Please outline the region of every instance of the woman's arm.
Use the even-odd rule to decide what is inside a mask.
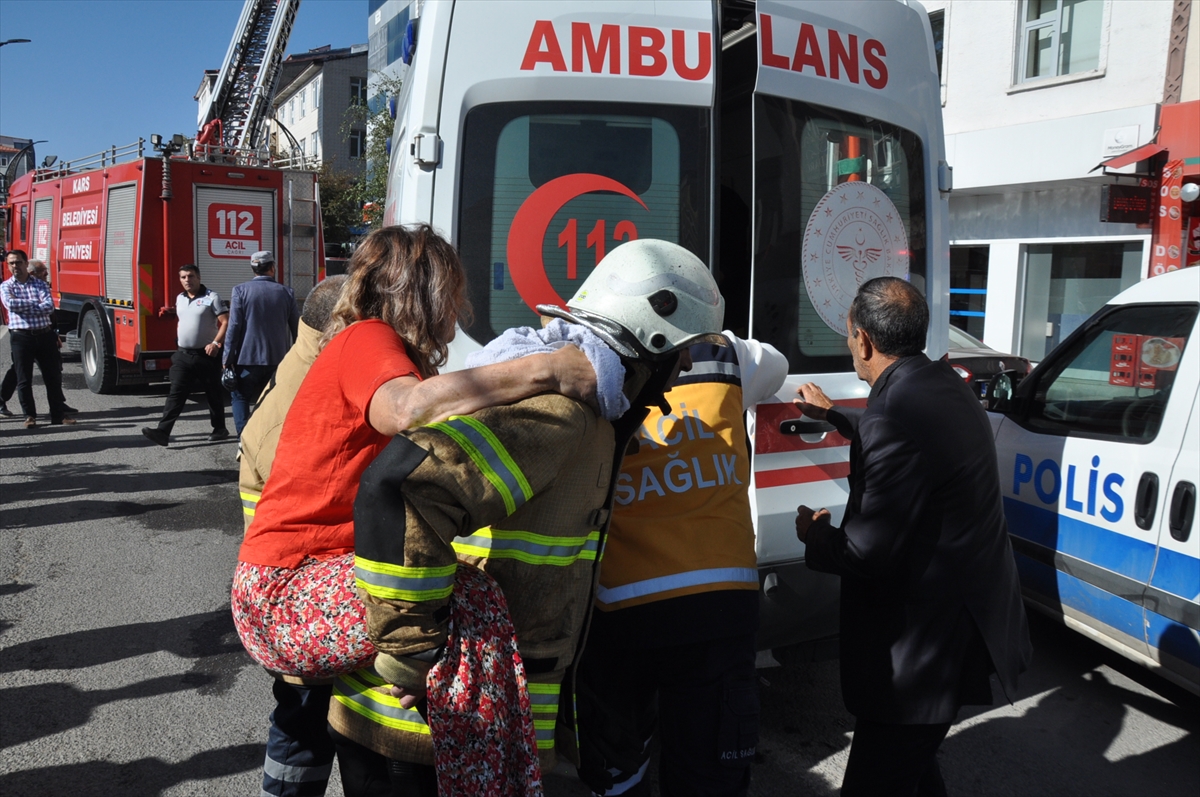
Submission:
[[[367,419],[372,428],[389,437],[405,430],[448,418],[453,415],[468,415],[486,407],[509,404],[544,392],[556,392],[578,400],[594,404],[596,388],[595,372],[583,352],[572,344],[550,354],[540,354],[486,366],[443,374],[421,381],[413,377],[399,377],[383,384],[372,397]]]

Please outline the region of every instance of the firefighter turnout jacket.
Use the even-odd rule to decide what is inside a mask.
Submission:
[[[258,401],[258,406],[243,430],[240,439],[239,491],[243,509],[244,529],[248,530],[254,518],[257,505],[270,472],[287,412],[304,378],[320,351],[321,332],[300,320],[296,340],[277,368],[271,381]]]
[[[586,405],[557,394],[547,394],[411,430],[395,438],[363,475],[355,507],[356,582],[365,605],[370,639],[383,657],[409,657],[443,646],[447,636],[447,610],[459,558],[481,568],[498,582],[506,597],[527,672],[540,758],[546,770],[555,764],[555,732],[562,680],[573,663],[594,594],[600,553],[607,526],[618,451],[645,413],[635,409],[616,422],[620,432]],[[343,676],[335,685],[329,720],[337,731],[387,757],[421,763],[434,762],[429,730],[419,711],[402,709],[376,670]],[[563,711],[568,728],[557,736],[561,752],[577,762],[572,711]]]

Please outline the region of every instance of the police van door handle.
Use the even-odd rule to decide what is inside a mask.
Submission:
[[[1170,509],[1169,522],[1169,530],[1172,538],[1180,542],[1185,542],[1189,539],[1196,510],[1196,488],[1193,483],[1181,481],[1177,484],[1173,493]]]
[[[1152,527],[1156,512],[1159,488],[1159,480],[1156,474],[1149,472],[1144,472],[1139,482],[1134,509],[1134,517],[1136,525],[1143,530],[1148,530]]]

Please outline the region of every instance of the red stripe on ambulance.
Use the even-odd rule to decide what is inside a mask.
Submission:
[[[584,22],[572,22],[569,43],[570,72],[581,73],[660,77],[666,74],[669,65],[677,76],[690,81],[704,80],[712,74],[712,32],[671,29],[668,57],[667,32],[658,28],[610,24],[594,25]],[[554,72],[568,72],[567,58],[553,23],[548,20],[537,20],[534,24],[520,68],[531,72],[540,64],[547,64]],[[625,44],[626,59],[622,60],[622,40]],[[689,41],[695,49],[689,54]]]

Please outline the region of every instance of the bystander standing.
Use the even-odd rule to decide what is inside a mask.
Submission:
[[[188,263],[180,268],[179,275],[183,290],[177,295],[175,307],[160,307],[159,316],[173,315],[177,317],[177,350],[172,357],[172,365],[169,373],[170,389],[162,417],[156,427],[144,427],[141,433],[157,445],[167,447],[172,429],[192,390],[197,384],[203,389],[208,403],[212,430],[209,440],[221,440],[229,436],[224,413],[224,394],[220,382],[220,361],[218,357],[226,334],[228,313],[218,295],[202,284],[198,267]]]
[[[35,361],[42,375],[46,390],[52,425],[74,425],[75,419],[70,417],[62,389],[62,367],[57,334],[52,322],[54,306],[48,283],[30,273],[27,255],[23,250],[11,250],[5,260],[13,276],[0,284],[0,297],[8,316],[13,365],[16,375],[16,391],[25,419],[24,428],[35,428],[37,424],[32,379]]]
[[[232,407],[236,431],[240,436],[260,395],[291,346],[298,330],[298,313],[293,290],[275,281],[275,261],[271,251],[258,251],[251,256],[251,267],[256,277],[233,288],[231,300],[224,363],[226,368],[234,368],[237,374],[237,385],[232,390]]]

